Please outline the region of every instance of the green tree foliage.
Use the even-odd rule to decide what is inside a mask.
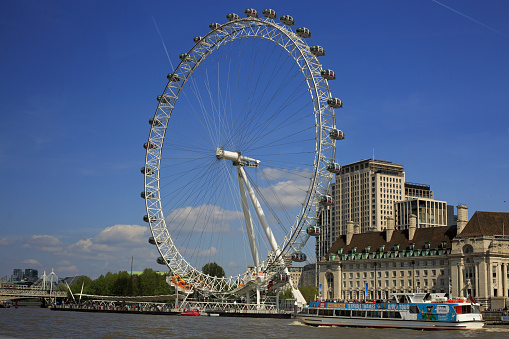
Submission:
[[[85,276],[78,279],[71,287],[72,293],[79,293],[84,282],[83,294],[102,295],[135,296],[165,295],[170,293],[170,288],[166,281],[166,275],[160,274],[150,269],[145,269],[141,275],[132,275],[126,271],[121,271],[117,273],[113,273],[109,272],[105,275],[101,275],[97,279],[93,280]]]
[[[314,301],[316,297],[318,294],[318,289],[314,286],[308,286],[306,287],[300,287],[299,289],[301,292],[306,301],[307,302]],[[279,298],[282,299],[292,299],[293,297],[291,290],[292,289],[288,289],[281,293],[280,294]]]
[[[218,277],[220,278],[225,277],[225,273],[223,268],[221,266],[214,262],[206,264],[202,268],[202,272],[205,274],[212,276]]]

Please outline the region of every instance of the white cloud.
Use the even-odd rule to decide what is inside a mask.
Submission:
[[[14,243],[14,241],[7,238],[0,238],[0,246],[8,246]]]
[[[23,260],[22,263],[28,264],[36,266],[42,267],[42,265],[38,260],[34,259],[25,259],[27,260]]]
[[[239,211],[229,211],[214,205],[202,205],[195,207],[190,206],[183,208],[174,209],[167,217],[166,222],[168,229],[184,228],[196,232],[230,232],[230,224],[234,221],[243,218],[243,212]],[[203,216],[207,216],[207,222],[203,223]]]
[[[40,251],[49,252],[56,252],[61,251],[64,245],[58,238],[50,235],[34,235],[24,241],[26,241],[23,247],[26,248],[34,247]]]
[[[275,183],[268,187],[260,188],[260,192],[264,196],[266,201],[274,208],[293,208],[300,207],[302,204],[310,183],[311,171],[307,170],[302,170],[297,172],[268,168],[263,170],[263,175]]]
[[[71,265],[67,266],[60,266],[56,268],[57,272],[61,272],[60,275],[62,272],[67,274],[72,273],[76,273],[78,272],[78,268],[74,265]]]
[[[148,237],[149,228],[145,226],[135,225],[114,225],[106,228],[102,231],[94,238],[94,242],[98,243],[117,244],[140,243],[144,243]]]

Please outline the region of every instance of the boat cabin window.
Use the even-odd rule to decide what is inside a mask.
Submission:
[[[319,310],[318,314],[322,316],[333,316],[333,314],[334,310],[330,309],[319,309]]]
[[[318,312],[318,309],[309,309],[308,313],[311,314],[315,314],[315,316]]]
[[[349,310],[336,310],[335,313],[336,316],[350,317],[351,315],[351,311]]]
[[[352,317],[365,317],[365,311],[363,311],[353,310],[352,313]]]
[[[367,317],[372,318],[380,318],[381,314],[381,312],[379,311],[367,311]]]
[[[420,311],[417,305],[411,305],[410,304],[409,311],[412,314],[416,314],[420,313]]]
[[[400,319],[401,317],[401,315],[399,311],[383,311],[382,314],[382,318]]]
[[[459,314],[472,313],[471,305],[466,305],[462,306],[455,306],[456,313]]]

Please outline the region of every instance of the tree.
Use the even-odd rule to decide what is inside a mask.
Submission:
[[[225,273],[223,268],[216,263],[214,262],[206,264],[202,267],[202,271],[203,273],[208,275],[211,276],[219,277],[220,278],[225,277]]]
[[[318,294],[318,289],[314,286],[307,286],[305,287],[300,287],[299,289],[304,298],[305,298],[306,302],[314,301],[316,297]],[[293,297],[293,293],[292,295],[291,289],[284,290],[286,291],[280,293],[279,298],[282,299],[292,299]]]

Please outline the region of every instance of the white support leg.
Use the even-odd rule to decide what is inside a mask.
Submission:
[[[249,208],[246,195],[242,181],[242,176],[240,171],[242,168],[241,166],[237,166],[238,177],[239,185],[241,196],[243,210],[245,218],[246,224],[247,233],[251,249],[253,260],[255,267],[256,271],[258,271],[259,265],[259,258],[257,249],[255,236],[252,223],[252,219]]]
[[[270,245],[276,256],[280,258],[280,263],[285,267],[284,271],[287,275],[289,279],[289,283],[292,291],[292,293],[300,307],[306,304],[306,302],[302,295],[300,291],[294,287],[288,268],[284,264],[283,260],[280,256],[281,252],[278,246],[274,236],[268,224],[264,213],[262,208],[246,175],[244,169],[240,166],[237,167],[243,179],[255,210],[260,221]]]

